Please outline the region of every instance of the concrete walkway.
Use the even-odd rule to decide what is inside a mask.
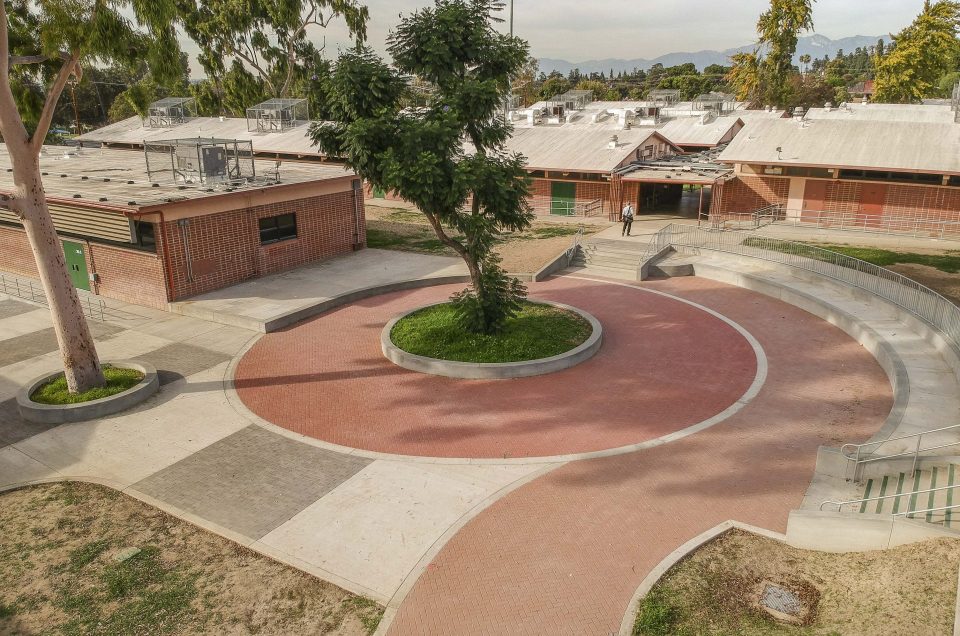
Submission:
[[[228,377],[232,360],[260,335],[253,331],[142,308],[114,306],[106,322],[90,321],[102,359],[145,359],[161,370],[161,393],[137,409],[113,417],[51,428],[22,421],[12,398],[19,387],[40,374],[58,369],[60,360],[47,309],[0,294],[0,490],[44,480],[75,479],[104,483],[259,551],[386,605],[441,537],[496,494],[542,469],[539,465],[446,466],[427,459],[419,462],[375,461],[323,449],[311,441],[260,427],[232,406]]]
[[[405,289],[444,282],[460,282],[468,279],[466,267],[461,259],[388,250],[366,249],[355,253],[311,264],[284,272],[255,279],[226,288],[170,304],[171,312],[201,319],[263,332],[278,330],[347,302],[397,289]]]

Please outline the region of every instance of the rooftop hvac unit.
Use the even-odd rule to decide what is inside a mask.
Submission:
[[[146,127],[155,128],[169,128],[182,124],[196,116],[195,103],[194,98],[169,97],[153,102],[148,108],[148,114],[144,123]]]

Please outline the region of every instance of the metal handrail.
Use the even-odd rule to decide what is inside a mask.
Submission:
[[[777,208],[781,211],[776,217],[770,217],[772,224],[809,228],[872,233],[905,235],[938,239],[951,238],[960,238],[960,221],[938,218],[921,217],[887,213],[881,214],[864,213],[857,211],[836,211],[789,208],[780,203],[769,208]],[[730,212],[726,213],[710,212],[709,217],[713,226],[722,228],[725,222],[756,221],[757,212]]]
[[[32,280],[23,280],[15,276],[8,276],[0,272],[0,292],[8,295],[17,297],[27,301],[49,307],[44,289],[39,285],[35,286]],[[96,299],[96,305],[91,295],[78,298],[82,312],[89,318],[105,321],[105,304],[101,299]]]
[[[960,508],[960,504],[955,504],[951,505],[917,510],[911,510],[895,513],[891,513],[891,516],[906,516],[942,511],[951,511],[955,509]]]
[[[578,230],[573,236],[572,243],[566,253],[568,260],[573,258],[581,245],[584,234],[584,227],[581,223]]]
[[[823,511],[824,506],[829,505],[836,505],[838,513],[842,506],[867,503],[873,501],[878,501],[902,497],[910,497],[917,495],[960,488],[960,483],[955,485],[940,487],[897,494],[846,501],[835,501],[831,500],[825,501],[820,504],[819,510]],[[960,502],[955,506],[960,508]]]

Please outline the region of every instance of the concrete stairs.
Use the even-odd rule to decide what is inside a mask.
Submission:
[[[960,485],[960,465],[952,463],[925,464],[913,472],[901,472],[868,479],[864,488],[863,498],[889,497],[876,501],[865,501],[856,506],[854,512],[870,514],[891,515],[911,510],[923,510],[957,505],[958,509],[923,513],[913,516],[914,520],[941,525],[948,528],[960,529],[960,488],[930,492],[921,491],[950,486]]]
[[[575,272],[628,280],[637,280],[640,262],[646,252],[647,244],[642,242],[622,241],[607,239],[591,239],[582,244],[572,260],[568,270]]]

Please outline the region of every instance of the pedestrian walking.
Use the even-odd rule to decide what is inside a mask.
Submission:
[[[634,210],[632,205],[629,201],[624,207],[622,211],[621,218],[622,224],[623,222],[622,236],[631,236],[631,231],[632,223],[634,219]]]

